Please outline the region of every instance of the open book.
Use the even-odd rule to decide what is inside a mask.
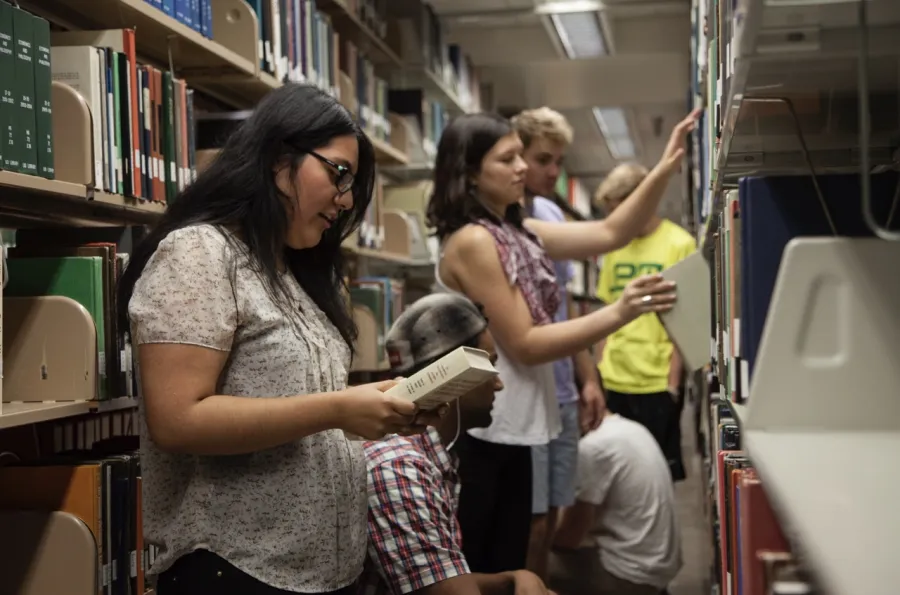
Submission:
[[[478,386],[493,379],[498,374],[485,351],[467,347],[460,347],[430,365],[402,381],[397,385],[388,390],[385,394],[406,399],[415,402],[421,410],[432,410],[445,403],[449,403],[462,396]]]

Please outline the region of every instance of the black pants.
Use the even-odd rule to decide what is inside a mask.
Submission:
[[[458,515],[462,533],[463,552],[472,572],[493,573],[524,569],[526,565],[532,515],[532,471],[531,448],[527,446],[514,446],[491,443],[463,434],[460,438],[455,449],[460,459],[461,494]]]
[[[645,394],[629,394],[606,390],[607,408],[612,412],[642,424],[650,431],[660,446],[669,466],[673,481],[680,481],[686,479],[686,472],[682,457],[680,419],[684,404],[684,395],[683,390],[676,401],[669,392]]]
[[[169,569],[159,575],[156,588],[156,595],[298,595],[293,592],[275,588],[265,584],[238,569],[219,556],[206,550],[198,550],[180,557]],[[355,584],[332,593],[336,595],[353,595],[355,591]]]

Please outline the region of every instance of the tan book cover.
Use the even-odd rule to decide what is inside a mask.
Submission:
[[[659,314],[660,319],[673,343],[677,346],[685,361],[685,365],[691,372],[700,369],[710,362],[710,322],[711,318],[710,281],[710,269],[701,252],[696,252],[663,272],[662,276],[677,283],[677,302],[669,312]]]
[[[385,393],[415,402],[421,410],[430,410],[455,400],[475,388],[494,378],[499,373],[492,364],[488,355],[485,351],[468,347],[460,347],[430,365],[402,381],[396,386]]]

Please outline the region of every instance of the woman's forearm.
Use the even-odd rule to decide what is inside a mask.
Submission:
[[[552,362],[562,358],[571,357],[581,351],[588,349],[594,344],[625,325],[628,321],[617,304],[613,304],[581,317],[558,323],[531,327],[524,338],[519,343],[513,351],[519,361],[527,365],[535,365]]]
[[[151,438],[156,445],[165,451],[196,455],[240,455],[273,448],[338,426],[341,418],[340,393],[319,393],[310,395],[286,397],[259,398],[213,395],[200,400],[185,409],[176,418],[148,420]]]

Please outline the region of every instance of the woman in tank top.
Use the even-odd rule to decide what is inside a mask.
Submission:
[[[372,439],[396,432],[416,432],[433,419],[417,418],[412,403],[382,393],[394,383],[346,387],[356,330],[342,293],[341,242],[361,223],[371,197],[376,166],[373,148],[348,111],[329,95],[311,86],[286,85],[269,94],[227,142],[217,159],[173,201],[157,227],[136,247],[119,285],[119,310],[137,345],[141,396],[139,401],[144,537],[161,550],[151,569],[158,595],[275,595],[352,592],[366,554],[366,474],[361,442],[348,440],[344,432]]]
[[[629,283],[618,301],[586,316],[559,323],[552,322],[559,300],[552,260],[585,259],[625,246],[654,214],[672,173],[678,169],[684,150],[685,136],[693,127],[697,114],[692,114],[676,127],[659,164],[621,208],[602,221],[555,223],[526,219],[521,203],[527,166],[521,156],[523,145],[507,119],[491,114],[470,114],[455,119],[442,134],[437,153],[433,193],[427,215],[441,243],[441,257],[436,270],[439,285],[461,293],[484,306],[499,354],[498,367],[505,388],[495,396],[491,427],[471,431],[458,442],[462,488],[459,512],[465,554],[472,571],[494,573],[525,568],[531,518],[531,445],[546,444],[560,432],[560,419],[554,391],[552,362],[584,350],[643,313],[668,311],[675,300],[674,286],[658,275],[644,276]]]

